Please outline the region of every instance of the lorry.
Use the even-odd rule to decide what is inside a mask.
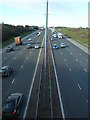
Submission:
[[[16,37],[14,39],[14,41],[17,47],[17,45],[22,45],[21,36]]]
[[[62,38],[63,36],[61,32],[57,32],[57,36],[58,38]]]

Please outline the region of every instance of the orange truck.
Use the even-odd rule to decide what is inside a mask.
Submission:
[[[21,37],[19,36],[17,37],[16,38],[15,36],[14,41],[16,45],[21,45],[22,44]]]

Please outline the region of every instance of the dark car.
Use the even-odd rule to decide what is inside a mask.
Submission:
[[[5,66],[1,68],[0,71],[0,76],[4,76],[2,77],[6,76],[9,76],[10,74],[13,70],[14,69],[10,66]]]
[[[7,52],[13,51],[13,47],[12,46],[8,46],[6,49]]]
[[[9,118],[16,118],[17,116],[18,115],[19,115],[20,110],[23,100],[23,94],[21,93],[12,93],[14,94],[10,94],[7,98],[5,103],[2,109],[2,119],[8,119],[9,120]]]
[[[32,45],[28,43],[26,46],[27,49],[32,48]]]

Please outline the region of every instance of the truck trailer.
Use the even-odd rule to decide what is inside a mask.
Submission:
[[[22,45],[21,36],[16,37],[14,39],[14,41],[17,47],[17,45]]]

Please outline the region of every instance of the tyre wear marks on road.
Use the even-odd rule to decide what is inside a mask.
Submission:
[[[78,82],[78,86],[80,90],[82,89],[80,85],[79,84]]]
[[[12,85],[15,81],[15,77],[11,83]]]

